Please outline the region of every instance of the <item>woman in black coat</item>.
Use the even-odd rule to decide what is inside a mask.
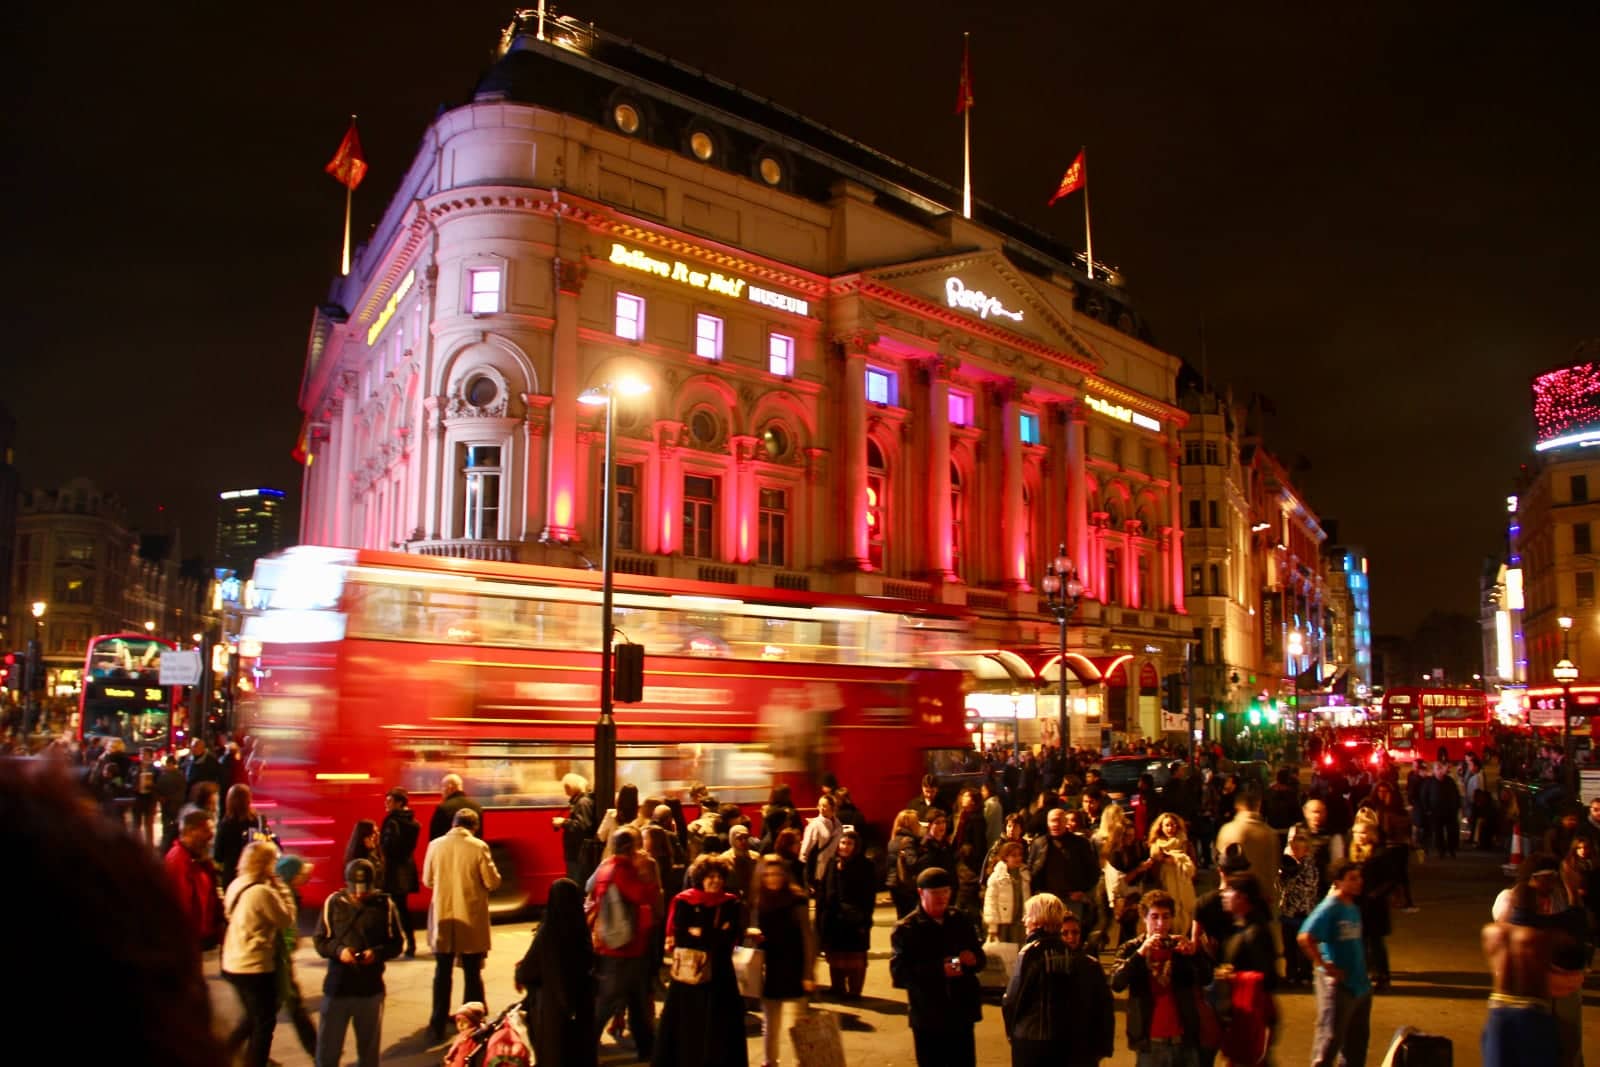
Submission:
[[[950,823],[948,815],[940,809],[930,808],[927,813],[927,831],[920,843],[915,873],[919,874],[926,869],[940,868],[946,871],[955,879],[957,858],[955,847],[950,839]]]
[[[673,898],[667,921],[667,951],[672,960],[672,976],[661,1017],[652,1063],[655,1067],[747,1067],[743,1001],[732,962],[732,950],[742,942],[746,929],[743,904],[725,888],[732,866],[719,856],[702,855],[690,866],[686,880],[688,887]]]
[[[569,1067],[595,1067],[598,1047],[594,1037],[595,984],[592,975],[594,955],[583,911],[583,892],[575,882],[564,878],[552,884],[544,917],[528,950],[515,969],[516,989],[525,992],[524,1009],[537,1064],[563,1064]]]
[[[778,1065],[782,1046],[788,1005],[803,1001],[813,988],[812,979],[816,949],[806,894],[793,880],[788,865],[774,853],[764,857],[756,873],[752,922],[756,926],[766,959],[761,995],[765,1064]]]
[[[863,854],[859,835],[852,829],[842,833],[834,859],[822,873],[817,899],[817,921],[820,944],[827,955],[832,993],[845,999],[855,999],[861,995],[867,963],[875,899],[875,869]]]

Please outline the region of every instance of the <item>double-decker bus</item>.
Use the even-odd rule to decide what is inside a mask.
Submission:
[[[1381,714],[1384,739],[1392,758],[1406,762],[1435,760],[1442,748],[1451,760],[1462,760],[1469,749],[1480,756],[1491,737],[1489,698],[1481,690],[1413,687],[1394,687],[1384,693]]]
[[[171,642],[147,634],[119,633],[97,636],[89,642],[82,679],[77,732],[78,741],[96,737],[123,739],[134,756],[144,748],[167,750],[173,747],[175,729],[182,729],[182,690],[177,687],[163,687],[158,683],[161,654],[177,647]]]
[[[253,587],[258,607],[245,623],[242,643],[253,656],[254,694],[240,706],[238,733],[250,746],[256,794],[278,828],[283,847],[317,863],[307,899],[314,902],[341,882],[342,849],[356,819],[382,819],[386,790],[402,785],[424,827],[439,800],[442,776],[457,772],[485,810],[484,831],[505,880],[494,906],[507,910],[542,901],[552,880],[564,875],[561,841],[550,820],[567,809],[561,778],[571,772],[593,781],[593,740],[599,705],[600,575],[582,570],[302,546],[258,561]],[[642,701],[617,707],[617,782],[637,784],[641,797],[687,797],[689,784],[702,781],[723,802],[757,811],[776,782],[790,784],[797,805],[813,804],[820,777],[832,772],[881,834],[916,791],[921,775],[959,763],[972,747],[964,723],[962,672],[932,666],[939,651],[960,647],[965,621],[896,601],[618,575],[614,601],[618,638],[646,647]]]

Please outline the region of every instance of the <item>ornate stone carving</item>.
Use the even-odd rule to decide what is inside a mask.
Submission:
[[[880,342],[880,336],[876,331],[858,328],[836,335],[833,339],[834,343],[840,346],[847,354],[864,355],[869,354],[872,347]]]
[[[508,398],[502,390],[489,404],[481,406],[473,404],[459,394],[450,396],[447,403],[446,415],[450,418],[502,418],[506,416],[508,407]]]
[[[588,272],[581,259],[567,259],[558,255],[553,258],[552,263],[555,283],[559,292],[564,295],[579,296]]]

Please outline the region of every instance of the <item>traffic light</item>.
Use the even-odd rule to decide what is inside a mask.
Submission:
[[[1162,687],[1162,702],[1163,710],[1169,714],[1177,715],[1183,713],[1182,686],[1182,677],[1180,673],[1171,673],[1163,678]]]
[[[21,690],[21,665],[23,661],[21,655],[13,652],[5,654],[3,666],[0,666],[0,689]]]
[[[624,643],[615,646],[614,653],[613,699],[614,703],[636,703],[642,700],[643,682],[644,646],[640,644]]]

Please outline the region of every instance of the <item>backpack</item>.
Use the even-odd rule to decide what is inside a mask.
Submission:
[[[611,882],[597,900],[592,901],[588,914],[593,944],[596,949],[620,950],[633,941],[636,922],[633,906],[621,893],[615,882]]]
[[[1219,1051],[1230,1063],[1252,1067],[1266,1062],[1273,1028],[1276,1021],[1272,1000],[1266,989],[1264,973],[1255,971],[1237,971],[1230,978],[1230,1008]]]

